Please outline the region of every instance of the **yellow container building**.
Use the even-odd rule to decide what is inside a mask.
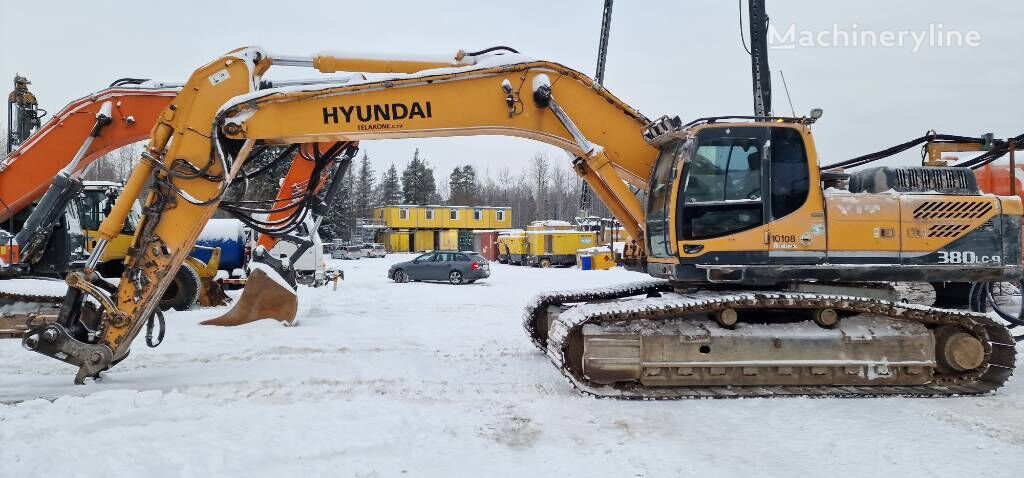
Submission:
[[[444,209],[439,206],[424,206],[415,209],[417,219],[415,227],[418,229],[437,229],[442,228],[444,223],[443,220]]]
[[[389,231],[383,234],[384,240],[380,242],[385,244],[386,249],[391,252],[411,252],[415,250],[410,247],[413,245],[413,241],[411,240],[412,232],[407,230],[403,230],[399,231]]]
[[[449,229],[462,229],[470,227],[468,224],[467,216],[471,214],[471,210],[463,207],[449,207],[444,210],[444,219],[442,223],[444,228]]]
[[[475,207],[473,208],[469,208],[465,211],[466,215],[466,227],[478,230],[491,229],[492,219],[487,218],[492,209]]]
[[[454,229],[449,229],[434,232],[439,240],[435,241],[438,250],[456,251],[460,249],[458,241],[458,230]]]
[[[391,205],[373,209],[373,219],[377,225],[383,226],[376,235],[376,241],[384,244],[390,252],[417,252],[431,250],[458,250],[467,248],[472,240],[471,230],[486,229],[510,229],[512,224],[511,209],[507,207],[465,206],[441,206]]]
[[[420,229],[414,230],[414,247],[415,251],[427,251],[435,249],[435,242],[434,240],[435,230]]]

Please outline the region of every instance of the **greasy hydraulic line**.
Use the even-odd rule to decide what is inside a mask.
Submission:
[[[993,311],[1002,319],[1008,322],[1007,329],[1013,329],[1019,326],[1024,326],[1024,306],[1020,307],[1016,315],[1006,312],[997,304],[992,292],[992,284],[987,282],[977,282],[972,284],[969,294],[969,303],[971,311],[982,313],[987,313],[990,305]],[[1017,296],[1024,288],[1024,281],[1017,281],[1012,283],[1012,286],[1017,288]],[[1024,341],[1024,334],[1013,336],[1017,342]]]
[[[307,160],[314,161],[315,164],[303,193],[289,199],[302,199],[280,208],[259,209],[241,206],[241,204],[252,204],[270,202],[275,200],[263,201],[225,201],[221,203],[220,208],[228,212],[256,231],[264,234],[279,235],[286,234],[296,229],[311,209],[315,206],[317,186],[323,173],[329,165],[337,160],[342,153],[349,159],[355,154],[341,143],[336,143],[321,154],[318,144],[314,146],[312,156],[302,155]],[[268,214],[286,211],[292,211],[291,215],[276,221],[263,221],[254,219],[251,214]],[[283,155],[272,161],[277,162]],[[265,172],[269,168],[260,168]],[[253,177],[263,173],[254,173]],[[338,179],[332,178],[332,183]]]

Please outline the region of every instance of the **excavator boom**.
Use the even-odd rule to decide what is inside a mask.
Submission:
[[[158,115],[178,93],[178,87],[119,86],[105,89],[76,100],[67,105],[0,163],[0,222],[5,221],[43,196],[53,179],[74,157],[96,124],[96,117],[107,102],[111,105],[111,124],[85,150],[74,172],[82,171],[103,155],[123,146],[146,139],[149,134],[149,127],[155,123]]]

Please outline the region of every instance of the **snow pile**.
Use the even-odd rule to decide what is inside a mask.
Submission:
[[[199,241],[213,241],[220,242],[238,240],[244,237],[244,226],[242,222],[236,219],[210,219],[205,226],[199,236]]]
[[[493,264],[490,279],[464,286],[435,283],[396,284],[385,277],[390,264],[411,259],[412,255],[390,254],[386,258],[345,262],[346,277],[338,291],[299,287],[301,325],[287,329],[267,320],[235,328],[205,327],[197,323],[224,313],[226,308],[167,313],[168,336],[157,350],[136,343],[130,356],[96,383],[73,386],[74,367],[23,350],[17,340],[0,341],[0,401],[30,400],[17,405],[0,405],[0,461],[4,476],[363,476],[367,477],[532,476],[600,477],[749,476],[1014,476],[1024,460],[1024,382],[1015,377],[997,394],[972,398],[924,399],[767,399],[643,402],[590,399],[577,394],[526,337],[521,327],[521,312],[532,296],[549,290],[601,287],[647,279],[645,275],[614,269],[599,275],[573,269],[537,269]],[[117,452],[81,452],[72,459],[53,459],[53,450],[80,450],[84,444],[101,443]]]
[[[279,285],[288,290],[294,291],[295,289],[272,267],[266,264],[255,261],[251,261],[249,264],[249,269],[253,271],[258,269],[264,272],[271,279]],[[282,262],[286,262],[286,259],[282,259]]]
[[[557,220],[544,220],[540,221],[534,221],[530,223],[530,227],[573,227],[573,225],[567,221]]]
[[[68,285],[65,281],[57,279],[27,278],[10,279],[0,280],[0,292],[10,294],[36,296],[55,297],[64,297],[68,289]]]

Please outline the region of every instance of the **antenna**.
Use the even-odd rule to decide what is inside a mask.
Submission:
[[[793,118],[796,117],[795,109],[793,104],[785,77],[783,71],[780,69],[779,71],[784,87],[788,102],[791,108]]]
[[[613,0],[605,0],[602,12],[602,23],[599,41],[597,64],[595,79],[597,84],[603,86],[604,75],[606,62],[611,19],[613,3]],[[587,183],[583,182],[581,187],[581,191],[579,205],[580,215],[584,217],[589,216],[589,212],[591,205],[591,192]]]

